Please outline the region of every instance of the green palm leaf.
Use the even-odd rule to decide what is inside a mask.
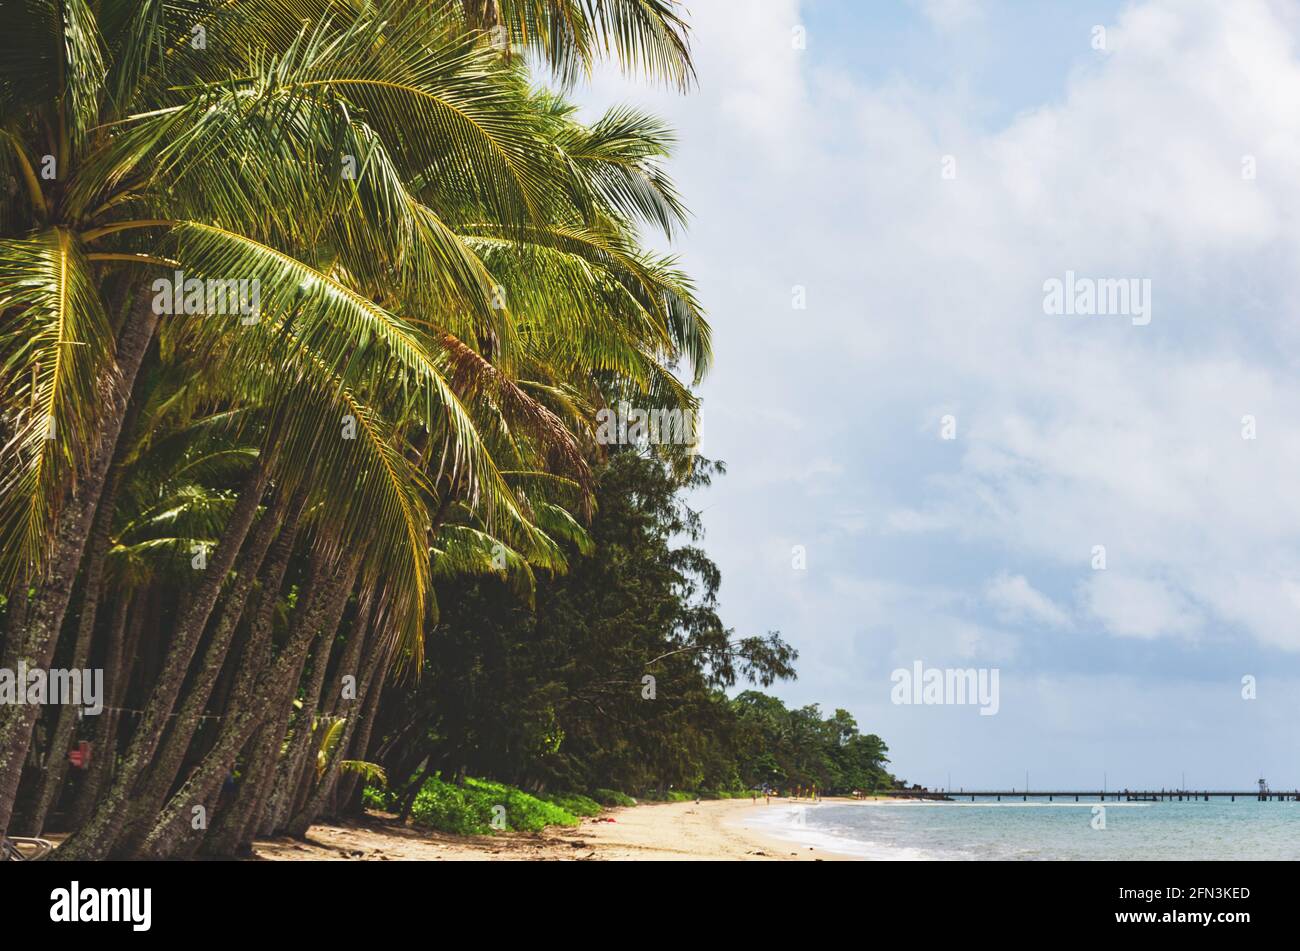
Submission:
[[[100,419],[112,381],[112,335],[91,269],[75,236],[64,229],[51,229],[30,239],[0,240],[0,312],[5,316],[0,338],[0,388],[6,410],[0,470],[0,586],[39,570],[51,542],[54,522],[68,492],[98,446]]]

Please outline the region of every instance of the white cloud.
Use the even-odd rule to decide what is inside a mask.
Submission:
[[[1025,620],[1046,624],[1053,627],[1065,627],[1069,625],[1069,616],[1047,596],[1033,587],[1023,575],[1014,575],[1003,573],[989,582],[984,593],[1001,617],[1010,620]]]
[[[951,30],[968,24],[982,14],[977,0],[912,0],[920,8],[925,16],[938,30]]]
[[[989,132],[962,122],[962,96],[899,85],[821,87],[853,124],[870,175],[859,176],[857,260],[865,270],[867,319],[841,322],[843,351],[885,374],[891,399],[931,406],[960,401],[958,464],[936,463],[932,476],[916,478],[885,520],[891,530],[978,540],[1085,573],[1093,544],[1102,544],[1130,570],[1163,578],[1130,608],[1116,602],[1109,587],[1093,593],[1116,632],[1189,631],[1192,603],[1264,644],[1300,649],[1300,641],[1276,627],[1296,588],[1272,566],[1300,557],[1300,497],[1291,484],[1300,464],[1300,420],[1287,408],[1300,402],[1300,386],[1289,368],[1298,351],[1293,317],[1297,296],[1284,275],[1300,249],[1300,235],[1286,224],[1300,216],[1300,182],[1280,170],[1300,165],[1300,78],[1293,19],[1270,3],[1155,2],[1134,7],[1110,31],[1111,54],[1075,76],[1065,98]],[[1046,317],[1041,308],[1041,282],[1070,270],[1084,275],[1152,278],[1154,323],[1142,328],[1115,319]],[[1238,574],[1254,578],[1255,607],[1213,578]],[[1254,442],[1241,439],[1241,417],[1248,413],[1268,423]],[[949,152],[957,158],[957,180],[941,180],[938,157]],[[1258,160],[1259,178],[1243,181],[1240,161],[1246,153]]]
[[[1082,586],[1082,595],[1087,608],[1114,634],[1124,637],[1151,639],[1169,635],[1185,636],[1195,634],[1202,627],[1202,617],[1194,605],[1177,590],[1157,580],[1127,577],[1111,571],[1098,572]]]

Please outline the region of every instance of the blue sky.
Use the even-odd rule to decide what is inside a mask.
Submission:
[[[799,681],[776,689],[788,703],[844,707],[891,744],[897,773],[930,785],[978,786],[1031,784],[1161,786],[1248,787],[1263,773],[1276,787],[1300,787],[1300,490],[1300,326],[1294,265],[1300,252],[1300,15],[1292,5],[1264,0],[1035,3],[982,0],[689,0],[701,88],[684,97],[602,74],[582,96],[592,106],[630,100],[662,114],[682,136],[672,169],[696,217],[675,248],[697,280],[716,332],[717,369],[703,387],[705,454],[726,460],[731,472],[703,496],[709,550],[723,571],[723,616],[743,634],[778,629],[801,653]],[[903,706],[890,703],[890,672],[919,660],[929,667],[1000,669],[1001,710],[985,718],[972,706]],[[1067,274],[1151,281],[1152,321],[1044,314],[1044,282]],[[1242,698],[1242,677],[1256,677],[1257,699]],[[943,417],[955,418],[956,439],[941,439]],[[1095,545],[1106,547],[1106,570],[1092,568]],[[1242,439],[1243,416],[1255,418],[1256,438]],[[806,569],[791,566],[794,546],[806,551]]]

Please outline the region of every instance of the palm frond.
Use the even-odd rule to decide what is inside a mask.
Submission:
[[[40,571],[51,542],[54,524],[67,491],[74,486],[98,446],[101,416],[114,379],[112,335],[94,277],[75,235],[65,229],[51,229],[30,239],[0,239],[0,312],[5,315],[0,337],[0,388],[6,410],[0,456],[0,587]]]

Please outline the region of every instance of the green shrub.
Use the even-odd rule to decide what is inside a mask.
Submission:
[[[415,800],[411,815],[415,823],[442,831],[460,834],[491,834],[498,831],[538,831],[553,825],[573,827],[579,824],[577,816],[561,806],[539,799],[513,787],[481,779],[466,779],[462,787],[434,778],[426,780]],[[494,828],[493,821],[498,806],[504,807],[504,828]]]
[[[633,798],[619,791],[608,789],[594,789],[591,797],[603,806],[635,806],[637,801]]]
[[[368,784],[362,789],[363,803],[366,808],[382,811],[392,811],[395,807],[396,794],[384,787]]]
[[[561,808],[575,816],[595,816],[599,814],[602,808],[601,804],[592,798],[576,793],[547,794],[536,797]]]

